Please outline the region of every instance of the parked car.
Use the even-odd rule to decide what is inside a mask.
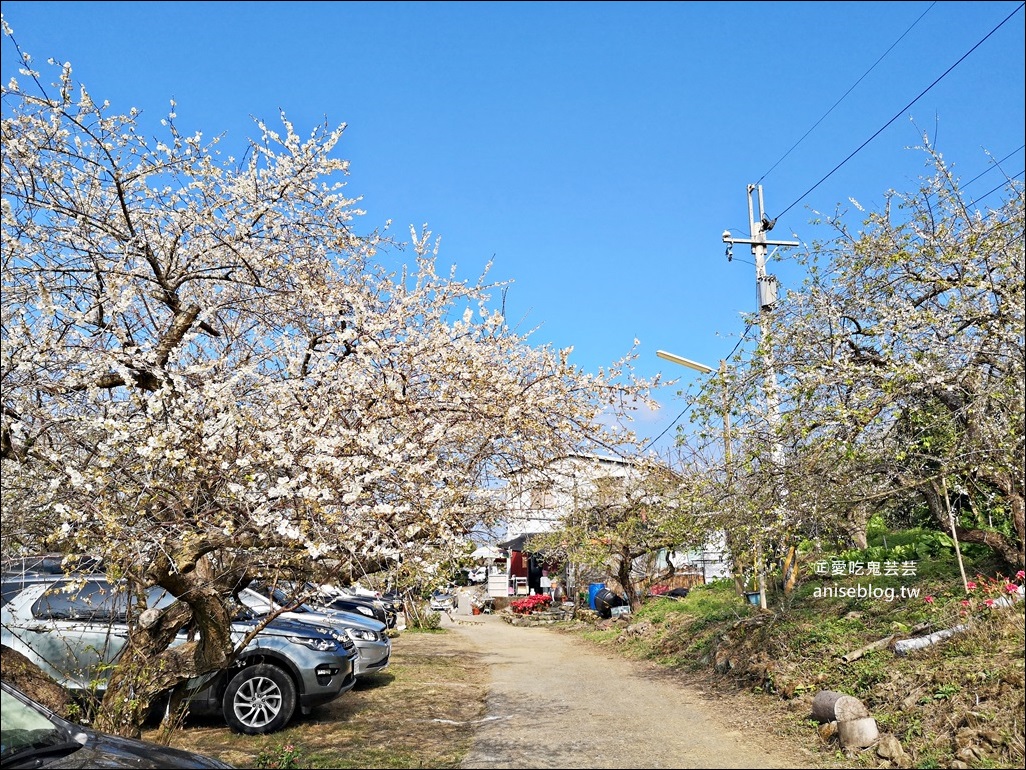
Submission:
[[[370,595],[366,590],[358,593],[347,589],[323,586],[319,587],[308,583],[282,586],[293,595],[301,593],[311,596],[306,602],[320,611],[327,609],[358,613],[375,619],[385,623],[388,628],[396,628],[398,624],[398,613],[402,608],[396,609],[392,602],[379,597]]]
[[[318,610],[308,604],[295,602],[279,585],[271,588],[261,583],[255,583],[239,592],[239,600],[258,616],[264,616],[285,607],[291,608],[277,616],[298,622],[331,627],[349,635],[359,654],[355,664],[355,675],[358,677],[384,670],[390,664],[391,644],[385,624],[375,619],[339,610]]]
[[[333,591],[343,593],[361,598],[380,599],[380,592],[363,586],[358,582],[341,587],[333,587]]]
[[[380,599],[386,608],[397,614],[403,612],[404,608],[402,595],[397,591],[393,590],[389,590],[381,593]]]
[[[350,592],[348,589],[342,588],[340,596],[335,599],[354,599],[358,600],[369,601],[376,607],[384,610],[386,617],[386,623],[390,629],[397,626],[399,613],[402,612],[402,607],[401,602],[397,605],[391,598],[380,594],[372,598],[370,598],[362,594]]]
[[[439,611],[448,612],[456,609],[457,603],[456,595],[452,591],[439,589],[434,589],[429,600],[429,608],[433,611]]]
[[[4,574],[11,573],[27,573],[62,574],[72,570],[77,573],[102,572],[102,559],[98,557],[82,556],[77,556],[66,558],[58,552],[38,555],[5,558],[2,563],[2,570]]]
[[[356,594],[344,588],[305,582],[280,581],[273,585],[278,594],[276,601],[280,604],[285,604],[285,600],[302,598],[304,604],[308,605],[317,612],[350,612],[382,622],[389,628],[395,628],[398,623],[398,613],[385,601],[369,595],[365,592]]]
[[[404,601],[403,596],[397,591],[393,590],[389,590],[382,593],[380,598],[387,610],[393,612],[397,615],[404,612]]]
[[[267,734],[284,728],[298,711],[306,715],[315,707],[328,703],[353,687],[358,656],[351,637],[331,627],[276,620],[260,631],[241,652],[230,667],[189,682],[196,688],[188,703],[191,713],[221,713],[228,725],[238,733]],[[111,585],[105,575],[16,574],[2,576],[1,642],[22,654],[69,691],[104,691],[108,677],[127,641],[129,593],[119,585]],[[258,622],[244,611],[232,625],[231,637],[238,645]],[[156,608],[168,606],[175,599],[159,589],[151,589],[146,606]],[[183,630],[172,644],[183,643],[187,637]]]
[[[100,732],[63,718],[6,682],[0,682],[0,768],[17,768],[233,768],[215,758],[150,742],[131,739]]]

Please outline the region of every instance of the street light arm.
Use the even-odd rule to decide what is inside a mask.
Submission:
[[[662,350],[656,350],[659,357],[677,364],[682,365],[706,374],[713,372],[713,368],[708,366],[682,357]]]

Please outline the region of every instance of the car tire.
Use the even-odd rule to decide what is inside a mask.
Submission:
[[[244,668],[231,679],[226,690],[222,708],[225,721],[234,732],[251,735],[268,734],[284,728],[295,713],[297,701],[296,685],[288,674],[279,667],[268,664],[256,664]]]

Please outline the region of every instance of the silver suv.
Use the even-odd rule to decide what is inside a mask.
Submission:
[[[276,619],[258,634],[228,669],[189,683],[197,687],[188,704],[192,713],[221,713],[230,728],[243,734],[266,734],[285,728],[298,709],[303,714],[340,696],[355,685],[356,647],[347,635],[329,628]],[[119,586],[112,586],[104,575],[5,574],[2,579],[2,644],[21,653],[69,690],[101,691],[128,638],[127,612],[130,594]],[[163,608],[175,600],[160,589],[151,589],[146,606]],[[253,620],[239,620],[232,624],[232,638],[238,644],[253,627]],[[173,645],[187,640],[183,631]]]
[[[316,608],[308,604],[297,603],[281,589],[274,589],[257,582],[253,587],[245,588],[238,593],[239,600],[259,617],[289,607],[289,611],[283,611],[278,617],[319,626],[327,626],[346,633],[352,638],[359,654],[354,673],[359,677],[382,671],[389,666],[392,646],[385,623],[372,618],[345,611]]]

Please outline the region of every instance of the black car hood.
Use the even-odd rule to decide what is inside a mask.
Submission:
[[[108,768],[170,769],[187,768],[231,768],[232,766],[210,757],[176,749],[114,736],[106,736],[80,727],[76,734],[85,736],[85,745],[64,755],[49,754],[26,756],[22,762],[16,756],[5,768],[33,767],[48,768],[62,768],[88,770],[102,770]]]
[[[267,624],[261,633],[279,636],[310,636],[318,632],[327,635],[331,635],[331,629],[323,625],[315,625],[311,623],[305,623],[294,619],[278,617]],[[259,622],[259,615],[252,619],[234,620],[233,625],[247,627],[251,629]]]

